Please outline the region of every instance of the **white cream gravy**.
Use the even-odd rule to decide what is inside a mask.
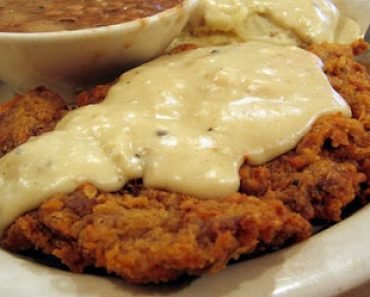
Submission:
[[[54,131],[34,138],[0,159],[0,230],[2,230],[19,215],[40,205],[46,199],[57,192],[71,192],[82,182],[91,182],[104,191],[117,191],[131,179],[143,178],[145,186],[194,195],[200,198],[214,198],[223,197],[237,191],[239,186],[238,170],[246,158],[250,164],[262,164],[293,148],[320,115],[337,112],[350,116],[351,112],[344,100],[333,90],[321,69],[321,60],[310,53],[296,47],[284,47],[257,42],[229,46],[199,49],[171,56],[165,56],[125,73],[112,88],[104,102],[72,111],[59,123]]]
[[[247,41],[256,40],[289,45],[303,45],[326,42],[336,42],[348,44],[361,36],[359,25],[341,13],[330,0],[213,0],[201,0],[198,9],[190,21],[187,27],[174,42],[172,46],[186,42],[194,43],[200,45],[211,45],[226,44],[237,41]]]

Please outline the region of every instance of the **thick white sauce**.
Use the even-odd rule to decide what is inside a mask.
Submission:
[[[194,15],[185,31],[178,37],[173,46],[185,42],[192,42],[199,45],[220,44],[225,44],[236,41],[262,40],[281,44],[296,45],[331,42],[349,43],[360,37],[360,30],[358,25],[353,21],[342,15],[330,0],[206,0],[200,0],[200,4],[196,14]]]
[[[58,192],[71,192],[82,182],[91,182],[104,191],[116,191],[130,180],[142,177],[146,186],[190,194],[202,198],[214,198],[226,196],[238,190],[239,184],[238,171],[245,159],[252,164],[261,164],[293,148],[320,115],[335,112],[350,116],[351,112],[344,100],[333,90],[322,70],[319,58],[301,49],[253,42],[244,44],[215,48],[205,48],[170,56],[166,56],[127,72],[111,90],[103,103],[82,108],[69,113],[58,125],[54,131],[32,139],[0,159],[0,231],[25,211],[35,208],[51,195]]]

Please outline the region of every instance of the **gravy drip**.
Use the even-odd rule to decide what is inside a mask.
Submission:
[[[116,191],[133,179],[142,178],[145,186],[193,195],[200,198],[216,198],[226,196],[237,191],[239,187],[239,168],[245,160],[251,164],[262,164],[294,148],[320,115],[338,112],[350,117],[351,111],[347,104],[332,88],[321,69],[322,65],[318,57],[299,48],[270,45],[258,41],[230,46],[198,49],[174,55],[165,56],[125,73],[111,89],[106,99],[100,104],[87,106],[71,112],[63,118],[54,131],[35,137],[0,159],[0,229],[4,228],[21,214],[36,207],[53,194],[70,192],[83,182],[91,182],[103,191]]]

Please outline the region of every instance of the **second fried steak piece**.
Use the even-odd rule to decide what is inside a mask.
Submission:
[[[31,137],[52,130],[57,123],[67,111],[67,107],[61,97],[54,93],[44,88],[40,87],[21,96],[17,96],[12,100],[0,105],[0,157],[7,153],[16,147],[25,142]]]
[[[237,259],[240,255],[267,248],[280,247],[288,242],[295,242],[307,238],[311,233],[311,226],[301,216],[292,213],[278,200],[263,201],[240,194],[236,194],[220,200],[201,200],[189,196],[153,190],[141,190],[137,196],[130,194],[113,194],[99,192],[93,185],[85,184],[72,194],[55,196],[43,204],[40,208],[21,217],[9,228],[2,242],[2,246],[12,251],[36,247],[59,258],[73,271],[81,272],[86,266],[102,267],[132,282],[141,283],[170,281],[183,274],[198,275],[207,272],[215,272],[223,268],[230,259]]]

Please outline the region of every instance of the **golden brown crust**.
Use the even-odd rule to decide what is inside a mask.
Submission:
[[[76,103],[78,107],[80,107],[92,104],[96,104],[104,100],[112,84],[107,84],[105,85],[99,85],[90,90],[84,91],[77,95],[76,99]]]
[[[337,163],[327,159],[317,160],[310,160],[310,156],[301,156],[294,154],[290,154],[278,160],[265,165],[256,167],[243,166],[240,172],[241,176],[241,191],[249,195],[253,194],[257,197],[264,199],[279,199],[294,212],[298,213],[308,220],[321,219],[329,221],[340,221],[343,208],[355,199],[356,195],[360,190],[360,186],[362,182],[366,181],[366,176],[357,170],[355,166],[349,162]]]
[[[357,198],[365,203],[369,195],[370,163],[369,111],[370,107],[370,78],[365,69],[353,60],[353,53],[361,53],[367,46],[362,40],[349,47],[325,44],[310,49],[322,58],[325,64],[325,71],[333,86],[349,103],[353,111],[352,120],[336,114],[321,117],[294,150],[266,164],[259,166],[243,165],[240,171],[242,192],[220,200],[200,200],[193,197],[143,188],[134,184],[129,185],[120,193],[101,193],[92,185],[83,185],[73,193],[57,195],[46,202],[38,209],[19,217],[2,238],[2,246],[13,251],[36,248],[60,258],[72,271],[81,271],[88,266],[103,267],[133,282],[158,282],[171,280],[183,274],[197,275],[220,270],[230,259],[255,251],[277,247],[304,239],[311,234],[309,222],[318,219],[339,222],[344,208]],[[79,105],[93,104],[102,101],[110,86],[101,86],[80,96]]]
[[[22,217],[7,231],[2,244],[6,248],[19,250],[19,246],[15,246],[15,242],[22,247],[27,247],[27,243],[40,248],[46,253],[54,255],[59,258],[74,271],[82,271],[84,267],[93,265],[106,268],[108,272],[113,272],[132,282],[142,283],[168,281],[174,279],[183,274],[198,275],[207,272],[216,272],[223,268],[229,260],[238,258],[240,254],[251,253],[259,247],[278,247],[289,241],[295,242],[307,238],[311,233],[310,224],[299,216],[288,211],[281,202],[276,200],[267,202],[240,194],[236,194],[221,200],[200,200],[192,197],[153,190],[143,190],[138,196],[117,194],[100,193],[94,186],[86,184],[70,195],[59,195],[44,203],[41,208]],[[19,234],[24,235],[23,240],[19,239]]]
[[[333,87],[344,97],[351,107],[353,115],[353,118],[357,119],[363,124],[366,129],[370,129],[370,79],[365,66],[355,62],[353,58],[354,55],[358,55],[367,50],[368,46],[362,39],[349,46],[345,46],[334,44],[325,44],[321,46],[316,45],[311,47],[309,50],[319,56],[324,61],[324,70],[328,77]]]
[[[12,100],[0,105],[0,157],[28,140],[31,136],[38,135],[44,132],[52,130],[55,126],[55,125],[67,111],[67,107],[61,98],[61,97],[41,87],[29,92],[23,96],[17,96]]]

